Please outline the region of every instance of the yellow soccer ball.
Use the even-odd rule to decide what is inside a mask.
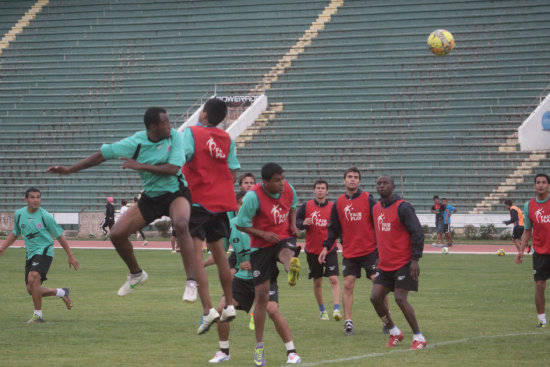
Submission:
[[[497,255],[500,256],[504,256],[505,254],[505,250],[503,249],[498,249],[497,251]]]
[[[446,55],[454,49],[455,43],[453,35],[448,31],[444,29],[439,29],[432,32],[429,36],[427,42],[431,52],[438,56],[442,56]]]

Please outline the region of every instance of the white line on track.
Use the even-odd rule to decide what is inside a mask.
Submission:
[[[338,364],[349,361],[366,359],[368,358],[381,357],[393,354],[402,353],[422,353],[422,351],[405,349],[393,349],[387,352],[383,352],[371,353],[343,358],[306,363],[301,363],[300,366],[305,367],[312,366],[316,366],[328,364]],[[538,332],[514,333],[495,335],[487,335],[471,337],[454,340],[444,341],[431,344],[429,342],[425,349],[429,349],[448,345],[465,343],[477,340],[511,337],[537,335],[542,335],[546,336],[550,335],[550,332],[544,332],[540,331]]]

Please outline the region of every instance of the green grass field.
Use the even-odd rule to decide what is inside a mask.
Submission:
[[[530,258],[521,267],[515,264],[512,256],[454,255],[427,254],[421,261],[420,291],[409,296],[422,330],[427,339],[429,348],[422,351],[407,351],[412,339],[411,331],[393,300],[390,305],[395,322],[406,333],[402,344],[390,350],[385,347],[387,336],[381,333],[381,324],[369,301],[371,284],[362,277],[356,285],[354,311],[355,336],[346,338],[343,333],[343,322],[320,321],[306,268],[296,288],[290,288],[280,276],[280,307],[292,328],[293,338],[304,365],[357,366],[529,366],[550,360],[547,348],[550,341],[550,330],[537,329],[534,305],[534,289]],[[45,286],[56,287],[70,287],[74,306],[69,312],[58,298],[52,297],[44,300],[44,324],[29,325],[25,323],[32,315],[32,301],[24,289],[24,249],[9,249],[0,259],[0,338],[0,366],[206,366],[218,348],[216,329],[197,337],[196,332],[201,313],[199,303],[188,305],[181,302],[185,278],[180,257],[167,251],[138,251],[137,256],[150,278],[148,283],[127,297],[118,297],[115,293],[126,277],[126,268],[114,250],[73,250],[81,265],[81,271],[68,270],[65,252],[58,250]],[[231,361],[224,362],[225,366],[253,366],[254,333],[247,328],[249,317],[240,311],[232,323],[231,344]],[[287,361],[284,346],[276,334],[272,323],[268,321],[265,334],[266,358],[269,366],[282,366]],[[221,294],[214,267],[209,269],[211,293],[216,305]],[[330,310],[328,281],[324,283],[325,303]]]

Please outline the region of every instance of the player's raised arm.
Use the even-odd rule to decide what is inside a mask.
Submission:
[[[69,167],[61,166],[50,166],[46,171],[46,172],[58,174],[63,175],[67,175],[78,172],[85,169],[104,163],[105,159],[100,151],[94,153]]]

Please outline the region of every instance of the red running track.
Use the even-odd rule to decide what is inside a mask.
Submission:
[[[514,245],[486,245],[460,244],[449,247],[449,254],[496,254],[496,251],[502,247],[508,255],[517,253]],[[92,240],[88,241],[80,240],[68,240],[70,247],[77,249],[114,249],[110,241],[104,241]],[[150,241],[146,246],[142,246],[143,241],[133,241],[134,249],[139,250],[143,249],[148,250],[171,250],[171,246],[170,241]],[[430,244],[426,244],[424,248],[424,253],[441,253],[441,249],[432,247]],[[23,240],[18,240],[10,247],[21,248],[25,246]],[[54,247],[57,248],[62,248],[56,241]]]

